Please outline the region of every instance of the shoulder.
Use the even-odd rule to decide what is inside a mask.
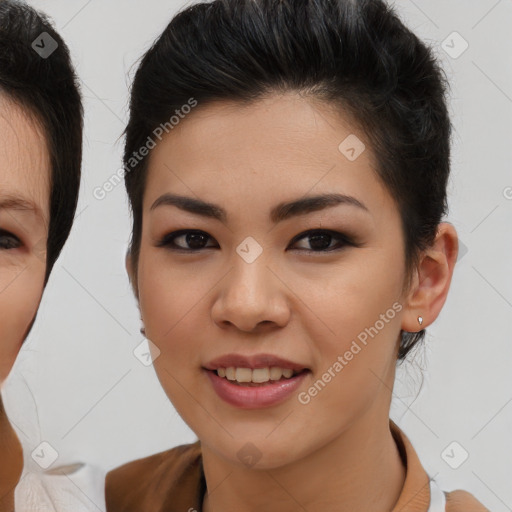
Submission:
[[[476,499],[473,495],[466,491],[462,490],[455,490],[450,492],[446,492],[446,512],[490,512],[487,508]]]
[[[183,500],[184,504],[192,503],[196,497],[202,472],[200,441],[192,444],[181,445],[169,450],[127,463],[107,473],[105,484],[105,497],[108,512],[149,511],[163,510],[170,497],[174,498],[174,502]]]
[[[49,510],[56,511],[91,512],[99,509],[104,510],[104,483],[105,475],[103,470],[95,466],[80,462],[50,468],[42,472],[33,471],[30,467],[25,469],[23,476],[15,490],[15,511],[22,511]]]

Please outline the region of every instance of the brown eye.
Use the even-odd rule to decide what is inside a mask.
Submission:
[[[180,230],[167,235],[156,245],[159,247],[165,247],[174,250],[181,251],[179,250],[192,252],[207,248],[211,248],[213,246],[205,246],[206,242],[211,238],[207,233],[197,230]],[[179,244],[175,240],[181,240]]]
[[[295,242],[305,239],[309,239],[310,248],[300,249],[308,252],[329,252],[340,249],[348,245],[354,245],[346,235],[338,232],[327,230],[312,230],[303,233],[294,239]],[[331,246],[332,242],[337,240],[339,242],[333,246]]]
[[[4,230],[0,230],[0,250],[9,250],[18,248],[22,245],[20,240],[14,235]]]
[[[209,240],[213,240],[212,237],[203,231],[197,230],[180,230],[169,234],[165,236],[157,243],[157,247],[164,247],[170,250],[188,252],[198,252],[204,249],[218,247],[218,245],[206,245]],[[295,237],[292,243],[296,244],[300,240],[308,238],[309,242],[310,248],[298,249],[307,252],[330,252],[342,249],[349,245],[356,245],[349,237],[341,233],[335,231],[318,229],[305,232]],[[333,241],[338,242],[333,245]]]

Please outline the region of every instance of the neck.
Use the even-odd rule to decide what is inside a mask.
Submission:
[[[14,490],[21,476],[23,465],[23,454],[21,445],[7,417],[3,404],[1,394],[0,395],[0,512],[12,512],[14,509]]]
[[[203,512],[259,511],[276,512],[295,512],[302,509],[311,512],[330,510],[342,512],[365,512],[369,510],[392,510],[397,502],[405,481],[405,468],[389,427],[388,411],[384,417],[381,410],[378,417],[372,412],[353,423],[338,437],[310,455],[286,466],[268,470],[241,469],[221,460],[207,448],[203,446],[203,465],[208,488],[215,490],[204,497]]]

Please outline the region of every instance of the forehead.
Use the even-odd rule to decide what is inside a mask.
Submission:
[[[35,119],[27,114],[24,110],[0,93],[0,197],[9,196],[19,197],[35,204],[41,211],[44,217],[48,218],[49,208],[50,165],[46,139],[43,129]]]
[[[200,104],[173,127],[172,131],[163,136],[163,144],[159,144],[150,156],[150,160],[165,155],[164,145],[182,160],[192,161],[203,161],[207,159],[221,159],[235,164],[237,158],[245,159],[252,153],[266,149],[276,156],[286,157],[291,161],[300,159],[309,161],[328,162],[338,161],[340,155],[338,144],[349,135],[356,135],[361,139],[365,138],[355,123],[339,109],[334,111],[333,107],[320,102],[305,98],[293,93],[279,94],[276,94],[246,105],[237,102],[217,101],[204,106]],[[373,158],[371,151],[366,151],[362,160],[367,161]],[[265,152],[258,155],[261,161],[265,163]],[[294,148],[294,154],[289,154],[290,147]]]
[[[270,97],[245,106],[232,102],[219,102],[197,107],[166,135],[150,154],[145,202],[146,209],[159,193],[170,190],[211,200],[213,193],[219,201],[227,200],[236,201],[236,196],[247,206],[251,202],[260,209],[264,205],[258,202],[263,198],[271,203],[284,196],[296,197],[310,192],[338,192],[372,198],[377,208],[390,199],[375,171],[377,162],[364,134],[354,122],[340,111],[294,94],[289,93]],[[359,155],[354,159],[348,158],[345,146],[355,145]]]

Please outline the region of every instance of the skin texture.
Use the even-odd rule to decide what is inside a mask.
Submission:
[[[49,183],[50,169],[45,139],[40,127],[17,106],[0,95],[0,316],[0,387],[8,375],[34,318],[42,296],[46,262],[46,243],[48,232],[49,204]],[[3,408],[0,396],[0,511],[11,511],[13,507],[13,492],[21,474],[23,460],[21,446]]]
[[[389,429],[389,415],[400,330],[419,331],[418,316],[423,316],[423,328],[434,322],[445,302],[458,250],[456,232],[451,224],[441,223],[433,248],[425,252],[408,292],[402,294],[405,258],[399,211],[375,172],[375,158],[364,136],[349,119],[317,102],[290,93],[272,96],[244,108],[230,102],[199,106],[152,150],[143,205],[143,230],[135,291],[148,338],[162,351],[153,363],[160,381],[173,405],[202,442],[204,471],[210,491],[204,502],[204,511],[264,510],[286,512],[300,509],[349,511],[392,510],[401,490],[406,473]],[[220,400],[201,367],[219,355],[270,353],[300,363],[311,370],[298,392],[305,391],[347,351],[360,332],[371,326],[397,301],[402,307],[325,388],[306,405],[299,403],[296,393],[279,405],[257,410],[238,409]],[[365,204],[368,211],[349,205],[340,205],[272,224],[268,212],[279,203],[322,193],[349,194]],[[150,207],[164,192],[185,195],[218,204],[228,212],[226,222],[204,218],[168,205]],[[321,228],[352,236],[358,246],[346,245],[339,251],[307,252],[312,246],[308,235],[291,242],[304,231]],[[157,246],[165,235],[180,229],[196,229],[206,232],[202,250],[193,253],[183,236],[174,241],[190,253]],[[352,133],[366,144],[366,150],[352,162],[338,150],[339,144]],[[250,265],[236,253],[236,247],[249,235],[262,246],[262,254]],[[260,458],[256,465],[246,468],[236,453],[249,442],[257,448]],[[338,247],[338,239],[332,238],[325,246]],[[126,268],[135,279],[129,255]]]

